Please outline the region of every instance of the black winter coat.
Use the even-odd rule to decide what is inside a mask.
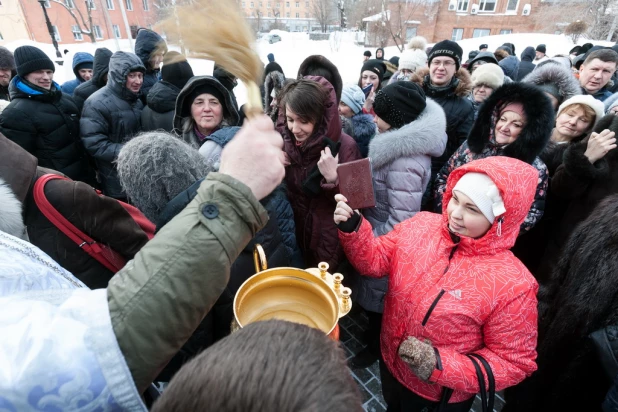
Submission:
[[[121,187],[114,163],[124,143],[140,132],[141,128],[141,114],[143,105],[137,94],[131,92],[125,86],[127,75],[132,71],[143,71],[144,67],[138,57],[132,53],[116,52],[111,59],[107,85],[93,94],[85,103],[80,124],[82,140],[87,151],[96,161],[103,191],[108,196],[119,198],[127,197]]]
[[[521,53],[521,61],[518,67],[516,78],[513,79],[516,81],[522,81],[524,77],[534,70],[536,66],[533,62],[536,55],[535,49],[532,47],[528,47]]]
[[[160,81],[154,85],[148,94],[147,99],[147,105],[141,113],[142,131],[164,130],[171,133],[174,128],[174,117],[176,100],[181,90],[172,84],[165,81]]]
[[[89,183],[94,183],[94,173],[89,166],[86,154],[80,138],[80,120],[78,110],[71,97],[61,92],[58,84],[53,83],[51,90],[44,89],[30,83],[17,76],[12,79],[9,86],[11,102],[0,115],[0,132],[36,157],[40,166],[52,169],[64,174],[72,179]]]
[[[150,90],[159,80],[159,69],[151,70],[149,61],[153,53],[159,50],[163,52],[167,52],[167,48],[162,37],[154,31],[146,29],[139,29],[135,42],[135,53],[141,60],[146,70],[144,74],[144,79],[141,91],[141,95],[145,98],[148,94]]]
[[[93,67],[93,74],[92,78],[76,87],[73,93],[73,98],[78,108],[80,114],[82,113],[84,102],[93,94],[98,90],[106,85],[105,77],[108,73],[109,67],[109,62],[113,52],[106,48],[99,48],[95,51]]]
[[[229,334],[233,316],[233,303],[236,293],[244,281],[256,273],[253,258],[253,251],[255,244],[260,244],[264,249],[269,267],[282,267],[289,266],[289,257],[278,227],[277,212],[271,207],[275,204],[268,201],[269,197],[260,201],[268,212],[269,220],[265,227],[257,233],[233,263],[230,272],[230,276],[227,287],[213,307],[206,315],[203,321],[186,343],[160,374],[158,380],[169,381],[182,365],[206,348]],[[157,223],[157,231],[175,217],[194,198],[203,179],[197,182],[171,200],[162,212]]]

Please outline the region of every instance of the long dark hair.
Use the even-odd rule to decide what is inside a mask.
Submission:
[[[317,127],[322,120],[325,112],[325,108],[328,97],[328,91],[320,84],[312,80],[302,79],[288,82],[281,93],[280,108],[286,114],[286,106],[289,106],[290,110],[300,117],[304,120],[312,123]]]

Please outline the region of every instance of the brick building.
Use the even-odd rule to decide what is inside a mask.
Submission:
[[[446,39],[458,40],[500,34],[542,32],[548,30],[548,26],[541,28],[534,16],[544,7],[551,7],[544,0],[420,0],[412,2],[401,0],[390,0],[387,5],[388,9],[375,15],[366,17],[363,21],[367,33],[366,38],[366,46],[382,46],[394,44],[390,31],[401,31],[401,37],[407,39],[417,35],[424,36],[430,43]]]
[[[329,27],[339,26],[338,13],[334,3],[329,1],[303,0],[299,1],[293,0],[289,1],[273,0],[242,0],[238,2],[245,15],[257,32],[264,32],[273,29],[278,29],[297,32],[321,31],[320,22],[314,17],[317,3],[322,3],[328,6],[328,10],[324,10],[324,15],[327,21]]]
[[[87,3],[91,9],[91,13],[95,40],[104,40],[116,38],[127,39],[130,34],[134,38],[138,28],[145,27],[149,28],[155,23],[156,19],[153,0],[60,0],[74,11],[81,22],[77,9],[78,7],[87,22]],[[90,36],[81,33],[73,18],[67,9],[53,0],[45,0],[44,4],[53,28],[56,39],[59,44],[65,43],[90,42]],[[30,39],[37,42],[52,43],[46,24],[40,2],[36,0],[19,0]],[[129,28],[127,28],[122,15],[121,7],[124,7]]]

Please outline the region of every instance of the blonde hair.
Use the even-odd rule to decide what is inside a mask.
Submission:
[[[568,110],[573,109],[581,109],[584,113],[584,118],[590,122],[590,128],[592,127],[597,119],[596,118],[596,112],[590,106],[583,104],[579,103],[576,103],[569,105],[562,109],[558,115],[559,115]]]

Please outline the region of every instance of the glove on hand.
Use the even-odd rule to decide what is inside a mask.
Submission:
[[[403,361],[407,363],[410,368],[418,377],[424,381],[427,381],[435,369],[436,361],[436,354],[429,340],[423,342],[414,337],[409,337],[403,342],[402,342],[398,350],[398,354]]]

